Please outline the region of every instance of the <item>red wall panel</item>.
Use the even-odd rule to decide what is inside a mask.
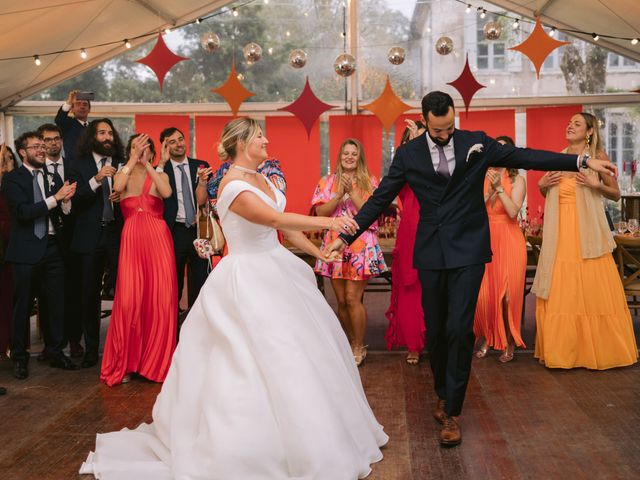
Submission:
[[[460,129],[474,131],[480,130],[485,132],[489,136],[494,138],[498,136],[506,135],[515,140],[515,110],[511,109],[504,110],[470,111],[467,116],[463,113],[459,116],[460,125]]]
[[[221,134],[225,124],[234,118],[230,116],[195,116],[195,138],[196,154],[197,158],[208,162],[213,167],[217,167],[221,163],[217,154],[217,146],[219,142]]]
[[[313,191],[320,177],[320,144],[319,121],[314,126],[309,138],[306,130],[297,118],[276,116],[274,117],[266,117],[265,123],[266,135],[269,141],[268,148],[269,156],[279,160],[283,169],[287,183],[287,211],[305,214],[309,213]]]

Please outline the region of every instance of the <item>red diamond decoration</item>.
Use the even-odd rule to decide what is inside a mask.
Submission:
[[[310,86],[308,76],[304,88],[300,95],[295,101],[288,105],[277,110],[282,111],[286,111],[292,114],[298,118],[306,129],[309,138],[314,124],[323,113],[333,108],[333,106],[322,101],[315,95]]]
[[[529,37],[522,43],[509,49],[518,51],[527,56],[535,66],[538,79],[540,76],[540,70],[545,60],[554,49],[571,42],[564,42],[556,40],[548,35],[544,30],[540,22],[539,16],[537,17],[535,26]]]
[[[400,97],[398,97],[392,88],[389,76],[387,76],[385,87],[381,95],[371,103],[361,106],[361,108],[366,109],[374,113],[382,123],[385,130],[389,132],[396,119],[404,112],[413,108],[413,107],[403,102]]]
[[[241,104],[247,99],[255,95],[244,87],[238,78],[238,75],[235,67],[235,63],[232,63],[231,71],[229,76],[225,83],[219,87],[211,90],[212,92],[222,96],[225,101],[227,102],[231,109],[234,117],[236,117]]]
[[[161,32],[158,35],[157,43],[147,56],[136,61],[145,65],[146,65],[153,70],[158,79],[161,92],[163,87],[163,83],[166,75],[173,66],[178,63],[185,60],[189,60],[189,58],[177,55],[170,50],[164,41]]]
[[[467,55],[465,65],[459,77],[452,82],[448,82],[448,84],[454,87],[461,95],[463,99],[465,107],[465,111],[468,115],[469,106],[474,95],[481,89],[486,87],[478,82],[471,71],[468,60],[468,53]]]

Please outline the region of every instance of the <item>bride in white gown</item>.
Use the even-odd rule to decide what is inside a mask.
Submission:
[[[129,430],[97,435],[95,453],[91,452],[79,471],[106,480],[353,480],[366,477],[371,471],[370,464],[382,459],[380,447],[389,440],[369,407],[348,342],[336,316],[318,290],[312,268],[279,244],[276,229],[282,230],[292,244],[319,258],[322,254],[300,231],[327,228],[355,232],[355,222],[349,218],[309,217],[284,212],[286,198],[254,169],[266,158],[266,141],[256,120],[241,117],[226,124],[219,150],[235,162],[221,183],[217,207],[230,252],[223,258],[209,277],[183,325],[171,368],[153,409],[153,423]]]

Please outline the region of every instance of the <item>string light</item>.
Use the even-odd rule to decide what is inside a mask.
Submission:
[[[35,55],[34,58],[34,62],[36,66],[40,66],[41,65],[41,61],[38,55]]]
[[[125,48],[129,49],[131,48],[131,44],[129,40],[125,38],[124,43]]]
[[[200,18],[196,19],[195,22],[196,24],[200,24],[202,21],[202,19]]]
[[[86,59],[88,56],[88,55],[85,49],[83,47],[80,52],[80,55],[82,59]]]
[[[234,7],[232,10],[232,14],[234,17],[238,17],[239,14],[236,8]]]
[[[164,34],[170,34],[172,30],[171,29],[170,27],[166,27],[164,30]]]
[[[266,5],[269,4],[269,0],[264,0],[264,4]]]
[[[519,23],[519,19],[516,19],[514,23],[513,24],[513,28],[514,30],[518,29],[520,25]]]
[[[640,41],[640,39],[636,38],[634,38],[631,40],[631,44],[633,45],[637,45]]]
[[[556,32],[556,27],[552,27],[549,34],[552,37],[554,37]]]
[[[471,8],[472,8],[471,4],[467,4],[467,6],[465,10],[465,11],[467,14],[471,12]]]
[[[598,34],[594,33],[592,33],[592,37],[594,41],[598,41],[600,37],[599,36]]]

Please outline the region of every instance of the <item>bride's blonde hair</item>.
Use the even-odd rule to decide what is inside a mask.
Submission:
[[[260,129],[260,124],[254,119],[247,117],[242,117],[230,121],[225,126],[221,135],[221,138],[217,148],[218,157],[223,161],[232,160],[237,156],[237,148],[238,142],[243,141],[247,146],[256,136]]]

